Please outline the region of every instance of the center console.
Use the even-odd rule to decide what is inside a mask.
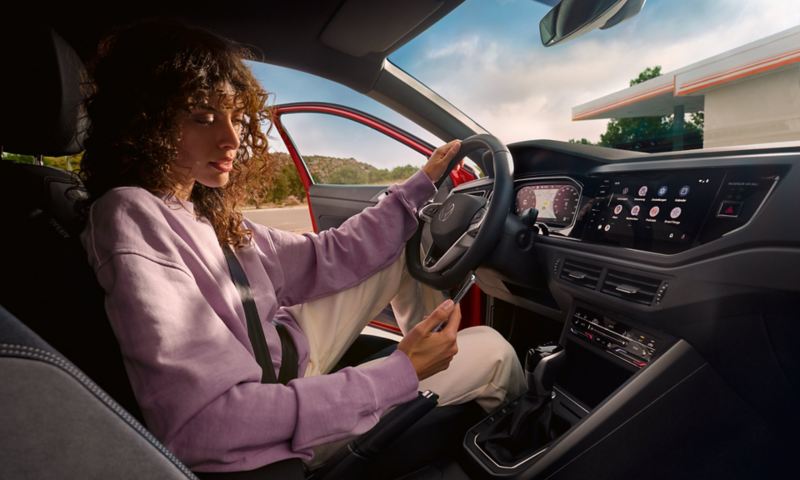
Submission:
[[[527,393],[505,405],[468,430],[463,446],[487,478],[507,477],[512,478],[529,471],[539,463],[549,463],[557,454],[558,446],[576,442],[578,425],[585,426],[591,416],[637,374],[644,371],[675,343],[675,339],[656,332],[647,331],[631,325],[622,318],[600,313],[588,305],[577,304],[572,310],[569,321],[565,325],[558,345],[538,347],[529,351],[526,366],[529,388]],[[534,368],[530,359],[543,357]],[[557,350],[557,357],[540,353]]]

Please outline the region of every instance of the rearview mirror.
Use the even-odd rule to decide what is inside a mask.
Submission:
[[[644,4],[645,0],[561,0],[540,21],[540,33],[543,46],[551,46],[562,41],[573,38],[597,28],[607,29],[639,13]]]

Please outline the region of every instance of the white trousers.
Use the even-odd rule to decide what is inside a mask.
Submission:
[[[359,285],[326,297],[291,307],[290,311],[307,336],[310,347],[310,361],[304,376],[311,376],[329,373],[367,324],[390,302],[401,330],[405,334],[445,299],[442,293],[414,280],[407,271],[404,254],[391,265],[368,278]],[[507,398],[521,394],[526,387],[524,373],[512,347],[496,330],[484,325],[460,330],[457,337],[458,351],[447,369],[421,381],[419,387],[421,391],[430,390],[439,395],[439,406],[463,403],[474,400],[486,411],[492,411]],[[333,449],[316,449],[314,464],[319,464]]]

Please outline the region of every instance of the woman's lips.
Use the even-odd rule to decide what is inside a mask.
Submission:
[[[225,173],[230,172],[233,168],[233,160],[223,160],[225,161],[211,162],[209,164],[219,171]]]

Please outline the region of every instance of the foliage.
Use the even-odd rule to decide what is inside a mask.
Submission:
[[[599,145],[617,148],[649,152],[668,151],[672,150],[675,124],[674,114],[668,116],[624,118],[609,121],[606,132],[601,134]],[[703,141],[704,112],[690,114],[688,120],[684,120],[684,137],[683,141],[685,149],[701,148]],[[647,67],[635,78],[629,81],[630,87],[661,75],[661,66]]]
[[[653,67],[647,67],[634,79],[630,80],[629,86],[633,86],[644,82],[653,78],[655,78],[661,75],[661,65],[657,65]]]
[[[349,184],[353,185],[370,184],[377,185],[401,182],[415,173],[419,168],[411,165],[402,166],[391,169],[380,169],[352,158],[342,158],[315,155],[303,157],[315,182],[325,184]],[[263,178],[253,178],[249,202],[256,207],[266,204],[279,204],[294,203],[298,200],[305,200],[306,194],[301,180],[291,158],[287,153],[273,152],[270,156],[270,164]]]
[[[42,156],[44,165],[53,167],[72,172],[77,172],[79,170],[82,157],[82,152],[76,155],[57,157]],[[5,152],[3,152],[2,159],[19,163],[35,164],[35,157],[30,155],[23,155]]]
[[[317,183],[332,184],[388,184],[403,180],[414,174],[419,168],[409,165],[402,166],[391,169],[378,169],[371,165],[352,158],[341,158],[322,156],[306,156],[305,160],[314,179]]]

